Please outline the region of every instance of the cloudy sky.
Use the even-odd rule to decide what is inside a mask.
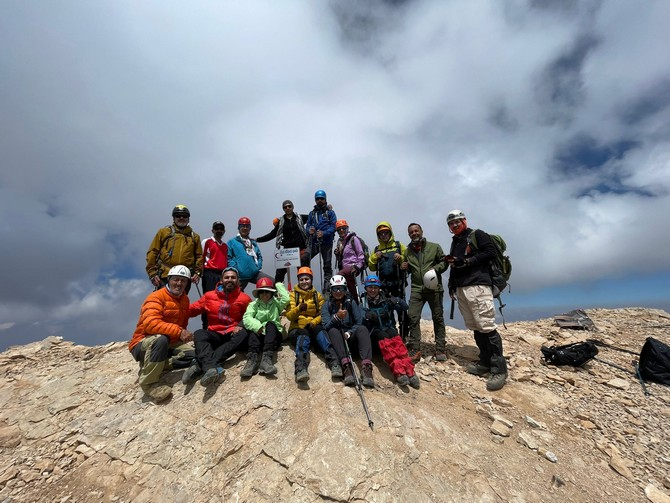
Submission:
[[[159,227],[171,224],[171,208],[178,203],[189,205],[193,229],[207,237],[213,220],[223,220],[233,238],[238,217],[250,216],[253,236],[268,232],[287,197],[305,214],[312,207],[314,190],[324,189],[338,216],[372,244],[376,222],[387,219],[405,243],[407,223],[421,222],[427,238],[448,248],[451,239],[444,218],[450,209],[461,208],[471,225],[505,236],[514,266],[512,293],[506,297],[510,315],[538,308],[617,306],[670,306],[670,59],[669,2],[509,0],[263,1],[10,1],[0,2],[0,209],[0,245],[6,287],[0,295],[0,349],[55,334],[88,345],[130,339],[143,298],[152,290],[144,272],[146,248]],[[273,242],[262,246],[271,273]]]

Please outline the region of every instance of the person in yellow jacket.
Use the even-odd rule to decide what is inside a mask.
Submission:
[[[395,239],[390,222],[382,221],[377,224],[375,231],[379,244],[370,255],[368,264],[369,271],[376,272],[381,282],[381,288],[386,294],[394,297],[403,298],[406,284],[406,273],[402,270],[400,266],[406,253],[406,246]]]
[[[177,265],[184,265],[190,269],[191,277],[186,289],[186,293],[190,291],[191,282],[198,283],[202,275],[203,263],[203,256],[201,238],[189,225],[190,213],[189,209],[183,205],[176,205],[172,212],[173,224],[162,228],[157,232],[148,249],[146,257],[146,271],[154,287],[158,289],[167,284],[167,276],[169,269]]]
[[[315,340],[323,352],[332,377],[343,377],[343,371],[331,342],[321,323],[321,309],[325,299],[313,286],[313,273],[310,267],[304,266],[299,269],[297,274],[298,284],[290,294],[290,303],[285,314],[290,321],[289,334],[295,347],[295,381],[299,383],[309,380],[308,368],[310,361],[310,345]]]

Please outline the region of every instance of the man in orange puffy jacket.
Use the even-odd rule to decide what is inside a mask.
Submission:
[[[187,329],[189,310],[189,301],[185,291],[191,277],[189,269],[181,264],[169,269],[166,286],[149,294],[142,306],[139,319],[135,331],[129,344],[129,351],[140,364],[139,384],[146,395],[157,402],[167,399],[173,393],[170,386],[157,384],[163,371],[187,367],[195,355],[191,344],[186,344],[193,340],[193,335]]]
[[[206,386],[215,382],[223,375],[224,371],[221,365],[228,357],[232,356],[241,345],[247,341],[248,333],[241,324],[242,318],[251,300],[250,296],[241,291],[238,271],[232,267],[228,267],[223,270],[221,281],[216,285],[215,289],[206,293],[189,307],[189,317],[206,314],[208,328],[197,330],[194,335],[196,355],[197,359],[186,371],[182,377],[182,381],[185,385],[193,382],[195,378],[204,373],[200,381],[202,385]]]

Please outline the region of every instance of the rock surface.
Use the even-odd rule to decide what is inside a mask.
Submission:
[[[510,324],[501,331],[510,365],[509,383],[499,392],[486,392],[484,379],[467,374],[463,368],[478,355],[471,334],[447,327],[449,360],[444,364],[427,357],[417,365],[422,389],[399,388],[379,356],[375,358],[375,389],[364,392],[375,427],[370,430],[357,391],[332,381],[322,359],[313,355],[308,384],[298,387],[293,380],[293,353],[287,345],[278,353],[276,378],[257,376],[243,383],[238,376],[244,361],[241,354],[225,363],[226,379],[211,387],[181,385],[182,370],[164,374],[163,381],[173,386],[173,398],[159,405],[146,400],[137,385],[137,367],[122,341],[98,347],[80,346],[52,337],[38,343],[7,349],[0,357],[0,502],[225,502],[229,501],[270,502],[404,502],[541,502],[545,501],[614,502],[668,501],[670,462],[670,388],[647,383],[651,395],[646,397],[634,376],[595,360],[578,369],[544,365],[539,346],[595,338],[638,353],[647,335],[670,343],[670,315],[664,311],[634,308],[587,310],[599,331],[559,330],[551,319]],[[602,347],[599,358],[631,370],[633,355]],[[431,328],[423,323],[423,354],[433,350]]]

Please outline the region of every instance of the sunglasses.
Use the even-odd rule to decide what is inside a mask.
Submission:
[[[216,227],[212,230],[217,231],[224,231],[226,230],[222,227]]]
[[[390,235],[390,231],[386,230],[382,230],[377,233],[378,236]]]
[[[331,287],[331,292],[335,292],[335,293],[339,292],[341,293],[345,292],[347,288],[346,287],[338,286],[334,286],[336,287]]]
[[[319,198],[315,198],[315,201],[325,201],[326,199],[327,198],[320,197]]]
[[[189,215],[183,214],[177,214],[173,217],[178,218],[183,218],[188,219],[189,217]]]
[[[293,208],[293,205],[285,205],[284,204],[283,209],[288,209]]]

